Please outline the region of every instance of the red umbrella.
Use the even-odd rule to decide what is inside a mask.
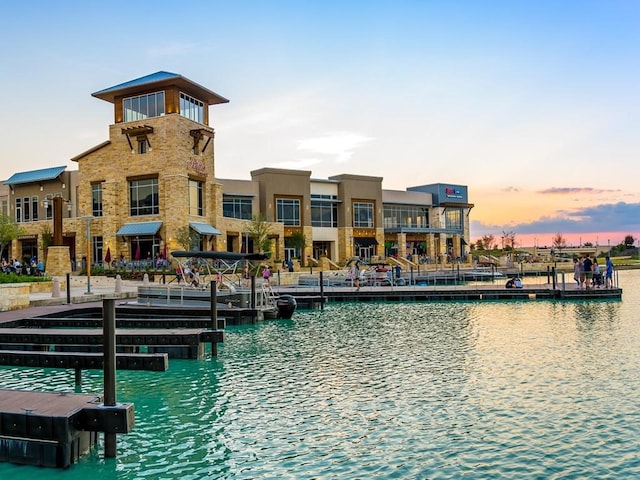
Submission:
[[[139,239],[137,242],[136,252],[135,253],[134,260],[139,261],[140,259],[141,251],[140,253],[140,248]]]
[[[111,262],[111,258],[110,247],[108,247],[106,253],[104,260],[105,264],[109,265]]]

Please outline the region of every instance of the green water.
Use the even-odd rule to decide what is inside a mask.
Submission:
[[[173,479],[456,478],[623,479],[640,477],[639,378],[640,347],[639,296],[640,271],[619,272],[624,301],[568,302],[541,301],[454,303],[333,304],[323,311],[298,312],[291,321],[266,322],[258,326],[229,328],[220,356],[199,361],[171,360],[168,373],[118,371],[118,400],[135,403],[136,423],[133,433],[118,437],[117,459],[102,459],[103,444],[66,471],[0,464],[0,479]],[[73,392],[73,371],[1,368],[0,387]],[[82,393],[101,392],[102,372],[84,372]]]

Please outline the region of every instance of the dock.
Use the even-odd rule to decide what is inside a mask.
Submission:
[[[65,468],[76,462],[98,442],[98,432],[113,434],[128,433],[134,426],[133,404],[119,404],[107,407],[102,402],[102,397],[91,395],[55,393],[0,389],[0,403],[2,407],[0,415],[0,461],[46,467]]]

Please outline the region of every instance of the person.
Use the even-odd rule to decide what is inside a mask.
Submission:
[[[602,284],[602,275],[599,264],[598,265],[597,259],[594,259],[593,264],[593,284],[596,288],[600,288]]]
[[[576,256],[574,259],[574,279],[577,283],[577,288],[581,288],[582,263],[580,261]]]
[[[37,275],[40,276],[44,276],[45,270],[45,265],[43,261],[41,260],[39,260],[37,264]]]
[[[294,272],[294,268],[293,263],[290,257],[287,261],[287,267],[289,272]]]
[[[593,269],[593,263],[589,256],[590,255],[585,255],[585,258],[583,262],[584,279],[584,283],[585,289],[590,289],[592,288],[591,284],[593,276],[592,267]]]
[[[613,277],[613,264],[611,261],[609,256],[606,256],[606,260],[605,281],[605,287],[608,288],[612,288],[613,286],[612,275]]]
[[[401,275],[401,269],[400,265],[396,265],[394,268],[395,274],[395,278],[396,284]]]
[[[183,280],[183,272],[182,267],[179,263],[176,268],[176,280],[178,284]]]
[[[511,278],[506,282],[505,287],[505,288],[509,289],[511,288],[515,288],[515,279],[513,278]]]
[[[353,283],[353,284],[356,289],[356,291],[359,291],[360,287],[360,270],[358,262],[356,261],[351,271],[351,276]]]
[[[267,265],[263,267],[262,275],[264,284],[269,285],[271,273],[268,265]]]
[[[243,273],[243,277],[245,286],[249,286],[250,284],[250,274],[249,265],[247,264],[245,264]]]
[[[517,276],[514,280],[514,287],[517,288],[523,288],[522,280],[518,277]]]

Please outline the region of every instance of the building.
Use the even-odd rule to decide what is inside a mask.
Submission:
[[[302,264],[316,264],[327,261],[339,264],[355,256],[370,259],[393,255],[404,259],[415,255],[435,259],[465,258],[469,236],[469,213],[473,206],[468,201],[467,187],[437,183],[409,188],[405,191],[382,190],[383,177],[343,174],[323,179],[312,179],[310,171],[264,168],[250,172],[251,179],[217,179],[215,175],[215,132],[211,125],[210,107],[228,103],[227,99],[179,74],[159,72],[92,93],[95,98],[114,104],[114,117],[106,141],[74,157],[79,169],[68,173],[64,167],[17,173],[4,182],[9,191],[0,192],[0,199],[10,215],[28,232],[11,246],[11,255],[19,257],[42,256],[45,251],[45,236],[51,217],[47,199],[62,197],[67,206],[63,220],[64,244],[68,246],[71,259],[90,256],[93,263],[102,263],[107,256],[114,260],[145,261],[182,247],[184,236],[188,235],[196,249],[240,252],[260,250],[248,234],[253,216],[260,215],[269,227],[273,260],[300,259]]]

